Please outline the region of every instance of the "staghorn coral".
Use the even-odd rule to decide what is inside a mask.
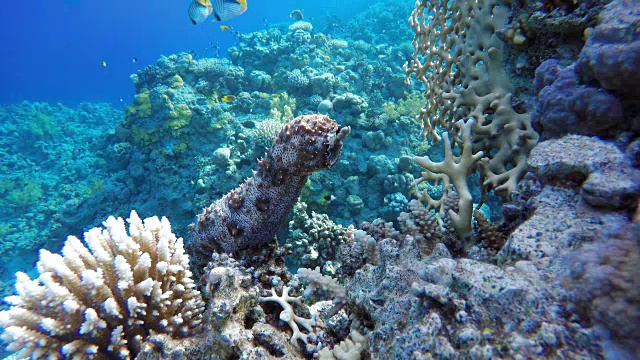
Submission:
[[[472,150],[471,130],[475,120],[464,123],[460,120],[460,126],[463,132],[461,135],[463,142],[461,154],[457,157],[453,153],[448,133],[443,133],[444,149],[444,161],[436,163],[430,160],[428,156],[422,157],[415,157],[414,161],[427,170],[415,181],[417,198],[426,202],[429,208],[437,208],[439,220],[442,226],[442,217],[444,216],[446,199],[454,186],[459,196],[457,213],[452,210],[447,212],[458,235],[466,241],[468,246],[472,231],[471,221],[473,208],[473,201],[466,178],[475,164],[483,157],[484,153],[481,151],[474,154]],[[443,185],[443,194],[439,200],[435,200],[425,191],[419,192],[417,185],[425,180],[442,181]]]
[[[325,116],[317,115],[299,116],[291,121],[281,129],[271,148],[259,162],[258,171],[254,172],[254,176],[204,210],[197,218],[189,248],[192,256],[202,262],[206,262],[214,249],[228,253],[232,253],[255,246],[261,245],[272,240],[279,226],[285,221],[309,175],[314,172],[330,167],[338,160],[342,146],[342,142],[350,131],[349,127],[340,128],[337,123]]]
[[[133,358],[139,352],[146,338],[153,333],[164,333],[176,338],[186,337],[199,332],[204,305],[192,279],[187,256],[184,252],[182,238],[176,238],[167,219],[154,217],[142,221],[133,210],[128,220],[130,225],[128,235],[123,220],[110,217],[104,222],[105,229],[94,228],[85,233],[86,248],[76,237],[69,236],[60,255],[41,250],[38,265],[39,278],[31,280],[25,273],[17,272],[16,295],[6,299],[13,307],[0,313],[0,325],[6,329],[1,338],[9,344],[8,351],[19,351],[18,355],[39,358]]]

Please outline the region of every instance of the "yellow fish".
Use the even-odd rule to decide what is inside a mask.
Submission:
[[[188,12],[191,22],[195,25],[200,23],[204,21],[213,11],[213,7],[210,0],[193,0],[189,8]]]
[[[247,0],[193,0],[188,11],[191,21],[194,25],[202,22],[208,18],[213,12],[216,21],[222,21],[230,19],[243,13],[247,10]]]
[[[247,10],[247,0],[214,0],[213,8],[214,16],[217,21],[222,21],[227,20],[242,14]]]
[[[220,28],[223,31],[229,31],[232,29],[229,26],[225,25],[221,25]]]
[[[236,100],[236,96],[232,95],[223,95],[221,99],[222,102],[227,103],[232,102]]]

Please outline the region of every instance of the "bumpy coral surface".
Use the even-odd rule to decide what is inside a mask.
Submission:
[[[31,280],[27,274],[19,272],[16,287],[18,295],[5,299],[13,306],[0,314],[0,325],[6,329],[1,338],[9,344],[8,351],[18,351],[18,356],[29,356],[33,358],[93,358],[100,359],[117,358],[128,359],[136,356],[148,336],[153,333],[164,333],[176,338],[188,337],[200,331],[204,304],[191,277],[188,258],[184,251],[182,238],[176,238],[167,219],[154,217],[142,220],[133,211],[128,221],[130,225],[128,235],[123,220],[110,217],[104,223],[106,229],[94,228],[85,233],[86,248],[77,237],[69,236],[60,256],[41,249],[38,265],[39,278]]]
[[[190,246],[191,252],[196,257],[207,260],[213,249],[228,253],[263,244],[271,240],[293,206],[309,175],[313,172],[332,166],[338,159],[344,138],[350,133],[350,127],[339,128],[338,124],[326,116],[315,115],[297,117],[282,128],[270,149],[259,163],[258,169],[251,178],[199,214]]]
[[[637,28],[640,20],[640,3],[633,0],[617,0],[608,5],[600,15],[602,23],[594,28],[589,37],[586,44],[581,53],[576,65],[577,72],[582,81],[589,84],[596,84],[605,89],[618,93],[624,97],[629,97],[636,101],[640,100],[637,90],[637,85],[640,80],[640,74],[637,69],[640,65],[640,33]]]
[[[579,314],[590,319],[596,324],[605,328],[609,332],[613,342],[618,342],[629,347],[633,353],[635,357],[640,356],[640,330],[638,320],[640,316],[640,224],[625,225],[619,229],[607,229],[599,233],[594,242],[575,252],[567,261],[568,271],[565,281],[571,291],[571,302]]]

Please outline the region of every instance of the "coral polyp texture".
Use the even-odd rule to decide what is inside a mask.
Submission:
[[[455,0],[451,1],[418,1],[409,21],[415,35],[413,43],[415,50],[412,60],[404,66],[408,80],[411,75],[426,85],[425,106],[417,117],[422,123],[422,133],[435,141],[441,140],[437,128],[442,128],[453,141],[444,146],[450,148],[459,146],[463,153],[474,153],[473,157],[463,164],[452,157],[437,165],[427,157],[416,157],[416,161],[426,169],[422,178],[450,178],[460,197],[459,204],[460,214],[451,214],[459,237],[466,238],[472,234],[472,199],[465,178],[478,167],[482,168],[483,186],[501,195],[509,194],[515,190],[518,181],[526,169],[527,155],[537,142],[538,134],[532,129],[529,114],[515,111],[513,104],[514,88],[504,68],[505,45],[496,32],[507,25],[511,11],[510,1],[494,0],[481,0],[465,1]],[[434,200],[425,195],[428,205],[439,208],[446,198],[446,191],[440,200]],[[468,126],[472,127],[469,136],[464,136]],[[449,170],[455,167],[459,168],[454,174]]]
[[[105,228],[93,228],[84,234],[85,246],[77,237],[69,236],[62,250],[62,255],[42,250],[37,264],[38,278],[32,279],[25,273],[17,272],[16,295],[5,298],[12,308],[0,313],[0,324],[5,330],[1,337],[19,357],[44,358],[52,359],[63,358],[85,359],[134,358],[141,349],[147,337],[152,334],[167,334],[174,338],[183,338],[200,332],[204,303],[191,277],[188,258],[184,251],[182,238],[176,238],[166,218],[151,217],[142,221],[133,210],[129,218],[129,234],[122,218],[109,217],[104,223]]]
[[[273,143],[263,159],[259,160],[258,169],[252,177],[199,214],[194,229],[194,234],[189,245],[192,255],[206,261],[210,257],[213,250],[229,253],[261,245],[272,240],[278,228],[286,219],[297,199],[309,175],[314,172],[330,167],[338,160],[343,141],[350,131],[349,127],[339,127],[337,123],[326,116],[318,115],[306,115],[293,119],[280,130]]]

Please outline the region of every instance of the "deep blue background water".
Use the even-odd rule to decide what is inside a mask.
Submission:
[[[119,105],[121,97],[128,104],[133,94],[129,75],[149,64],[153,64],[159,56],[193,50],[201,57],[213,56],[215,50],[203,51],[212,41],[221,43],[220,56],[226,56],[226,48],[235,44],[235,36],[230,32],[221,31],[218,23],[207,22],[195,27],[188,20],[187,9],[191,0],[110,0],[106,1],[86,0],[37,0],[33,1],[4,1],[0,13],[0,104],[14,103],[22,100],[60,102],[70,105],[85,101],[107,101]],[[242,33],[264,28],[264,18],[269,23],[290,22],[289,14],[292,9],[303,9],[306,17],[312,17],[315,26],[321,26],[328,16],[350,16],[371,2],[364,0],[352,0],[348,2],[337,0],[309,1],[290,0],[248,0],[248,9],[246,13],[226,23]],[[108,63],[107,69],[100,66],[102,59]],[[139,61],[132,63],[134,57]]]

